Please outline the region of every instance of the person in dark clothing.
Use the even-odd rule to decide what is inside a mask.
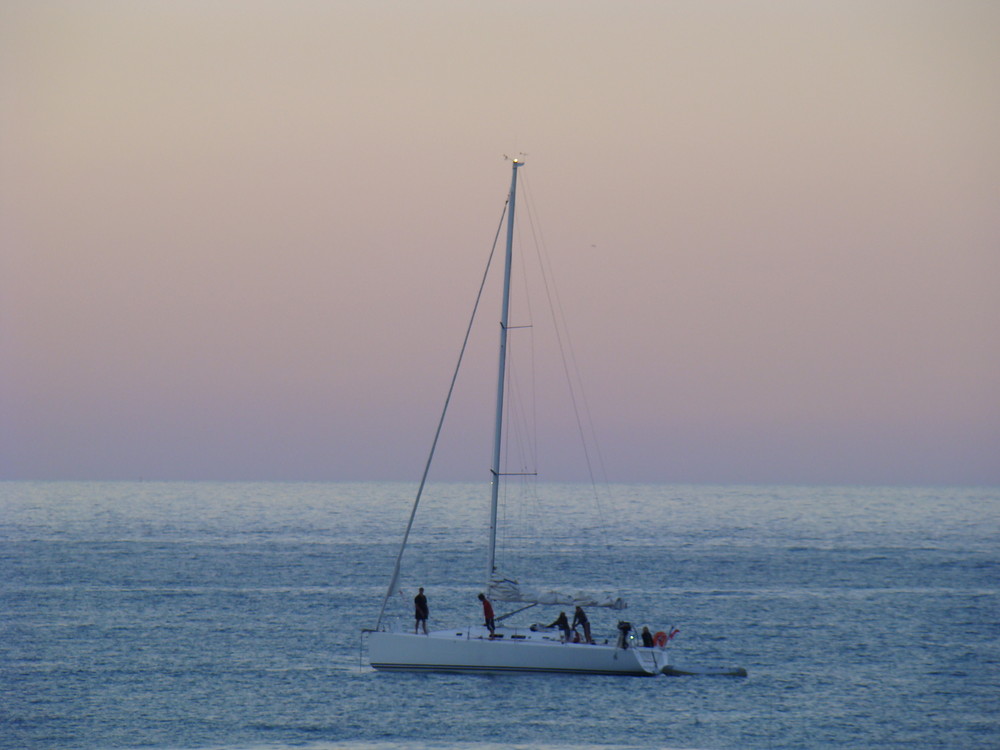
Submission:
[[[589,621],[584,611],[581,606],[576,606],[572,624],[572,628],[575,630],[578,624],[582,627],[584,635],[584,642],[590,644],[594,643],[591,636]]]
[[[421,586],[418,593],[414,598],[415,616],[415,635],[419,632],[421,625],[425,634],[428,634],[427,627],[427,621],[429,614],[429,609],[427,599],[424,594],[424,590]]]
[[[492,605],[482,592],[478,594],[478,599],[482,602],[485,625],[489,631],[491,639],[495,634],[495,617]]]
[[[643,646],[647,648],[650,648],[654,646],[654,640],[653,636],[650,632],[648,626],[644,626],[641,635]]]
[[[566,643],[567,642],[571,641],[571,630],[568,619],[565,612],[561,612],[554,622],[549,624],[547,628],[559,627],[563,632]]]
[[[629,634],[632,629],[631,623],[624,621],[619,621],[617,626],[619,631],[619,635],[617,647],[623,649],[627,649],[629,642]]]

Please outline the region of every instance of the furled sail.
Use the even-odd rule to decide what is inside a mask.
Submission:
[[[627,604],[621,597],[609,592],[570,591],[555,589],[541,589],[522,587],[515,581],[508,579],[490,581],[489,596],[492,601],[550,605],[602,607],[618,610],[626,608]]]

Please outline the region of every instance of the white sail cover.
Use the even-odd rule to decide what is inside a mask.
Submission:
[[[604,607],[617,610],[625,609],[628,605],[621,597],[609,592],[570,591],[555,589],[542,589],[522,587],[514,580],[505,579],[491,581],[489,588],[489,597],[492,601],[568,606]]]

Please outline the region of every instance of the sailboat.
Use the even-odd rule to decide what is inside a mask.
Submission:
[[[375,670],[468,672],[481,673],[528,672],[647,676],[678,673],[670,658],[669,635],[658,631],[654,646],[644,646],[628,623],[619,621],[617,636],[602,643],[574,642],[567,629],[539,627],[485,626],[465,626],[419,634],[392,628],[384,624],[386,605],[397,586],[403,554],[434,452],[432,448],[396,561],[395,567],[375,628],[367,631],[370,663]],[[519,603],[522,610],[538,604],[622,609],[626,603],[613,595],[597,596],[583,592],[568,592],[522,588],[517,582],[500,578],[496,569],[498,489],[503,476],[501,469],[501,449],[504,432],[504,404],[513,238],[518,174],[525,161],[513,159],[507,214],[506,246],[501,307],[499,357],[491,477],[491,495],[485,588],[492,603]],[[442,428],[440,422],[434,445]]]

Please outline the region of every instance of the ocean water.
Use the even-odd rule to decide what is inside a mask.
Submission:
[[[679,627],[675,656],[693,664],[744,666],[748,678],[405,674],[376,673],[367,667],[361,631],[377,617],[415,487],[405,484],[0,482],[0,748],[280,748],[396,750],[400,748],[1000,748],[1000,489],[614,486],[590,502],[591,488],[542,484],[525,512],[503,509],[504,564],[531,582],[620,590],[630,601],[624,616],[637,625]],[[403,596],[393,596],[388,615],[409,627],[416,586],[428,589],[432,628],[477,622],[486,490],[477,485],[447,484],[429,488],[404,563]],[[596,636],[611,635],[618,614],[589,611]],[[521,623],[555,619],[550,608],[522,613]],[[598,507],[600,522],[585,519],[583,505]]]

